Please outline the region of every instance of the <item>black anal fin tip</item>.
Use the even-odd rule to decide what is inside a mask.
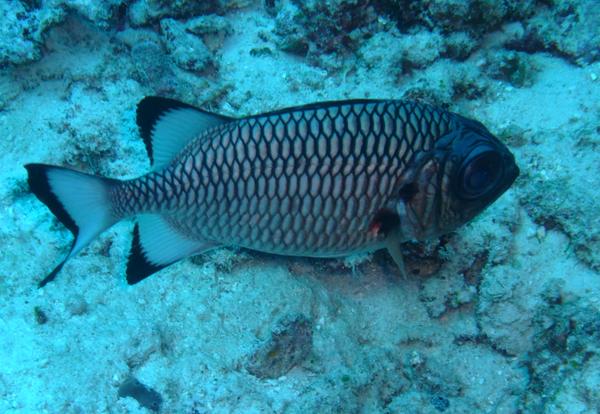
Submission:
[[[129,285],[133,285],[138,283],[146,278],[169,265],[156,265],[149,262],[146,257],[142,249],[140,239],[139,230],[139,226],[136,222],[133,232],[133,237],[131,249],[127,264],[126,275],[126,280]]]

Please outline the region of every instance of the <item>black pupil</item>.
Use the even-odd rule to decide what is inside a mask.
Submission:
[[[468,178],[468,187],[474,189],[480,189],[485,187],[489,181],[490,175],[490,171],[484,165],[481,169],[473,171]]]
[[[495,184],[500,174],[501,166],[500,156],[495,152],[486,152],[477,156],[469,162],[464,171],[463,180],[463,185],[466,193],[472,196],[478,196],[490,190]]]

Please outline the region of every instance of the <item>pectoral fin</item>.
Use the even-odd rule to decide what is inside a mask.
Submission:
[[[389,253],[398,267],[398,268],[403,279],[407,279],[407,274],[405,266],[402,252],[400,246],[400,241],[395,237],[389,237],[387,244],[387,249]]]
[[[398,236],[398,231],[400,223],[400,218],[396,212],[389,208],[385,208],[378,211],[370,224],[369,231],[374,233],[376,235],[385,238],[385,246],[398,267],[403,278],[406,279],[406,272],[402,253],[400,247],[400,239]]]

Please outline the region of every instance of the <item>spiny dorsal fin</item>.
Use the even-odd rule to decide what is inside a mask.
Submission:
[[[140,133],[146,147],[149,158],[155,170],[165,167],[181,150],[186,144],[196,137],[203,131],[217,125],[231,121],[232,118],[208,112],[182,102],[166,98],[150,96],[142,99],[138,104],[136,118]]]

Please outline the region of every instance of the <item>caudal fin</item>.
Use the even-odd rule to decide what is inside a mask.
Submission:
[[[120,219],[113,214],[109,194],[110,188],[118,184],[119,181],[86,174],[65,168],[41,164],[28,164],[24,166],[28,172],[28,182],[31,190],[73,234],[75,239],[68,255],[58,266],[39,283],[39,287],[42,287],[54,279],[66,261],[78,253],[97,236]]]

